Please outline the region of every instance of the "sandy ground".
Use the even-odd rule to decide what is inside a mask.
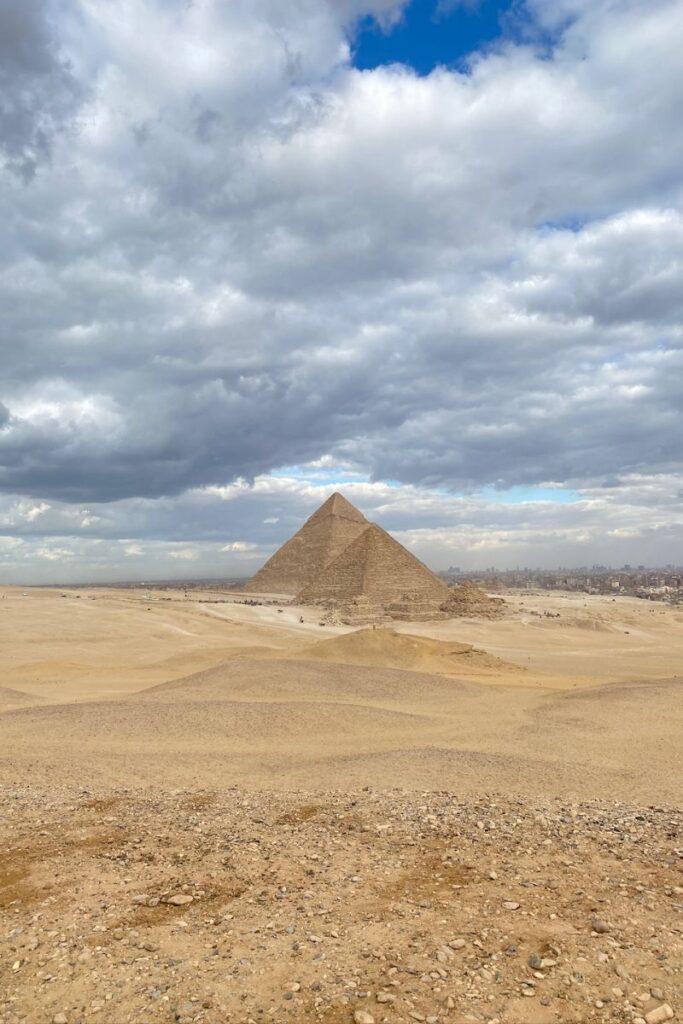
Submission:
[[[683,773],[683,612],[633,599],[523,592],[509,593],[503,619],[400,624],[396,631],[322,626],[314,609],[237,603],[227,592],[0,588],[0,1024],[174,1021],[358,1021],[569,1022],[609,1020],[655,1023],[682,1012],[680,798]],[[608,931],[591,928],[593,918],[610,918]]]
[[[231,785],[298,789],[314,783],[327,790],[350,785],[449,787],[466,794],[481,787],[524,794],[676,802],[683,773],[683,612],[633,599],[590,598],[582,595],[513,593],[503,620],[468,620],[400,625],[400,631],[322,626],[315,609],[236,603],[229,593],[126,590],[7,590],[0,591],[0,781],[17,782],[29,766],[36,781],[46,776],[66,784],[76,776],[101,784]]]

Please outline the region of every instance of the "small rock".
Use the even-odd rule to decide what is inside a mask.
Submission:
[[[671,1007],[667,1004],[663,1004],[655,1009],[645,1014],[645,1021],[649,1024],[663,1024],[665,1022],[673,1019],[674,1013]]]
[[[354,1013],[354,1020],[355,1024],[375,1024],[374,1018],[371,1014],[366,1011],[362,1010],[356,1010]]]
[[[528,964],[531,968],[535,970],[539,970],[543,965],[543,961],[541,957],[537,954],[533,954],[528,957]]]
[[[58,1012],[60,1013],[55,1014],[53,1018],[53,1024],[68,1024],[68,1020],[66,1015],[62,1012]]]
[[[396,997],[392,994],[385,992],[381,991],[377,993],[376,998],[378,1003],[387,1003],[394,1002]]]
[[[166,900],[167,904],[174,906],[185,906],[193,902],[193,896],[186,894],[174,894]]]
[[[510,910],[512,911],[520,909],[520,904],[515,901],[507,900],[503,902],[503,906],[506,910]]]
[[[612,928],[608,922],[598,918],[592,918],[591,925],[592,930],[598,934],[607,934],[611,932]]]

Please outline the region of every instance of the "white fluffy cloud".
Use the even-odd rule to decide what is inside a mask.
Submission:
[[[645,544],[651,559],[669,561],[683,534],[669,502],[681,473],[682,393],[683,137],[681,133],[683,9],[677,0],[526,0],[525,36],[472,56],[466,70],[438,69],[425,78],[398,66],[359,72],[351,66],[348,38],[355,17],[371,12],[388,24],[405,6],[392,0],[256,0],[226,4],[213,0],[83,0],[71,5],[30,0],[19,19],[11,4],[0,10],[10,61],[4,61],[0,107],[0,491],[0,529],[22,543],[3,550],[12,574],[38,562],[113,563],[200,567],[212,544],[227,564],[250,571],[253,560],[283,537],[309,503],[308,485],[297,476],[289,516],[277,507],[278,469],[294,465],[344,465],[368,481],[396,480],[392,494],[412,504],[404,527],[433,563],[465,562],[490,546],[514,563],[513,549],[551,562],[582,559],[601,531],[619,554],[628,542]],[[484,498],[489,489],[550,484],[590,496],[572,504],[502,505]],[[650,480],[660,502],[641,500]],[[215,495],[237,485],[240,500]]]

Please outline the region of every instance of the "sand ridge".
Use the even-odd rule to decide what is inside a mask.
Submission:
[[[113,700],[23,708],[0,715],[0,779],[12,778],[17,766],[30,764],[37,778],[43,771],[66,782],[75,770],[91,777],[115,779],[120,786],[146,776],[149,785],[183,784],[189,773],[194,780],[296,789],[312,776],[323,789],[342,784],[450,788],[474,794],[483,784],[489,789],[541,796],[552,778],[553,791],[569,797],[594,796],[644,801],[675,800],[683,767],[681,679],[621,683],[581,690],[491,685],[481,679],[331,661],[241,658]],[[39,738],[41,757],[36,763],[35,741]]]
[[[392,628],[360,628],[352,633],[303,646],[292,653],[294,657],[321,661],[382,667],[393,667],[446,675],[513,673],[524,674],[526,670],[522,667],[510,664],[470,645],[451,641],[444,641],[398,632]]]
[[[394,624],[394,628],[359,629],[320,624],[316,609],[271,605],[249,606],[223,591],[81,589],[65,591],[4,589],[0,609],[0,660],[6,692],[0,699],[0,779],[6,781],[29,768],[37,777],[74,776],[153,784],[272,785],[291,790],[301,786],[372,785],[450,786],[472,794],[482,785],[504,792],[543,793],[549,784],[566,794],[652,801],[674,799],[680,767],[683,642],[681,613],[632,600],[589,599],[581,595],[509,593],[504,618]],[[610,629],[586,629],[581,623],[592,620]]]

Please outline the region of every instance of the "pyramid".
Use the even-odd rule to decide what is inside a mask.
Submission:
[[[250,592],[296,595],[303,589],[370,525],[361,512],[339,493],[333,493],[293,537],[280,547],[244,588]]]
[[[432,605],[436,608],[448,598],[448,586],[432,573],[427,567],[376,524],[369,524],[363,531],[316,575],[298,594],[296,602],[304,604],[348,604],[361,597],[378,606],[383,606],[399,600],[405,595],[409,595],[411,601]]]

